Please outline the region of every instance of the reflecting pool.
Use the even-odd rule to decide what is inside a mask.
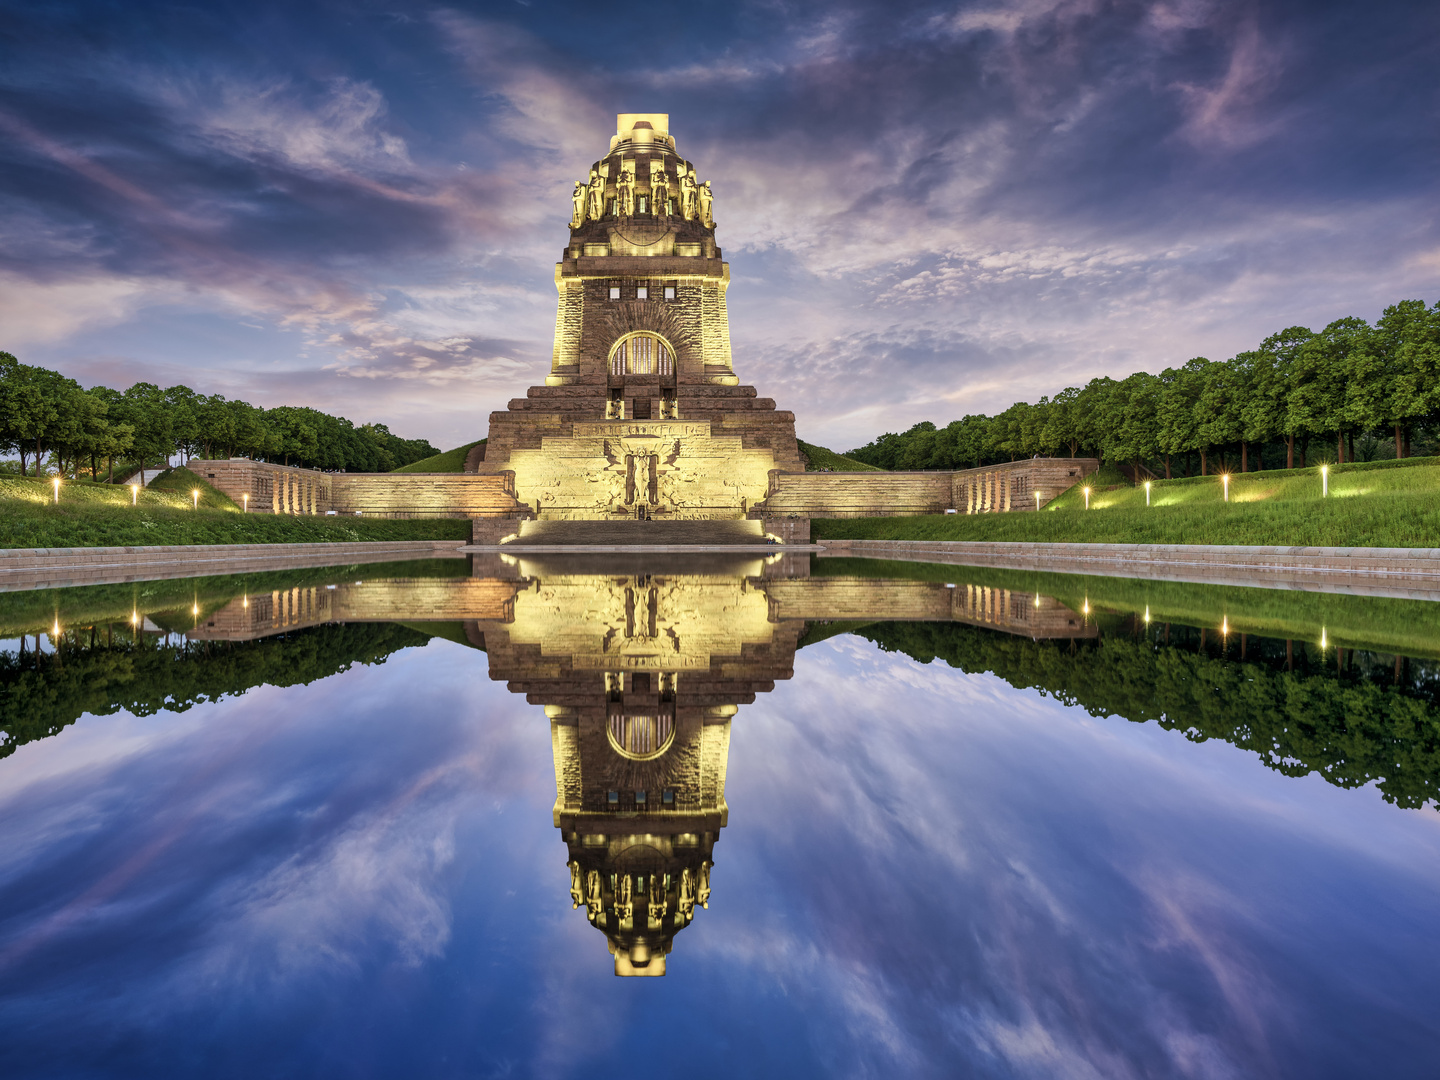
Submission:
[[[1419,601],[787,556],[671,561],[571,556],[451,560],[0,594],[0,1074],[7,1076],[574,1076],[660,1070],[698,1076],[1433,1077],[1440,1039],[1440,667],[1435,604]]]

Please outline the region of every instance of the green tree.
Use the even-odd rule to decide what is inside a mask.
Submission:
[[[1077,401],[1082,391],[1077,387],[1069,387],[1056,394],[1050,401],[1040,439],[1043,446],[1053,451],[1062,448],[1068,448],[1070,458],[1078,456],[1080,439],[1079,418]]]
[[[1171,456],[1199,449],[1201,442],[1197,407],[1206,382],[1206,374],[1211,362],[1203,357],[1195,357],[1178,369],[1166,369],[1159,378],[1160,392],[1156,408],[1157,450],[1165,455],[1166,478],[1171,478]],[[1188,476],[1188,464],[1184,472]]]
[[[1386,422],[1393,426],[1397,457],[1408,457],[1411,431],[1416,423],[1435,418],[1440,412],[1440,300],[1428,310],[1422,301],[1409,300],[1387,308],[1375,328],[1375,348],[1391,381]]]
[[[1108,422],[1102,442],[1102,452],[1106,459],[1132,462],[1135,479],[1139,480],[1142,461],[1152,458],[1159,450],[1157,417],[1162,385],[1156,376],[1139,371],[1113,386],[1108,396]]]
[[[1306,449],[1311,429],[1308,425],[1310,418],[1305,407],[1296,408],[1297,392],[1304,382],[1312,377],[1309,361],[1302,363],[1301,354],[1308,350],[1315,335],[1307,327],[1293,326],[1265,339],[1258,350],[1270,357],[1271,378],[1276,381],[1267,384],[1267,392],[1275,394],[1274,409],[1279,416],[1279,431],[1287,441],[1287,468],[1295,467],[1295,444],[1298,437],[1301,441],[1300,466],[1304,467]]]
[[[1196,409],[1196,427],[1201,445],[1222,447],[1234,443],[1241,450],[1241,471],[1248,471],[1248,444],[1245,438],[1243,408],[1251,390],[1248,365],[1231,361],[1208,366]]]

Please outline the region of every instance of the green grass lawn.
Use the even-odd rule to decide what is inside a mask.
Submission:
[[[1220,476],[1154,481],[1147,508],[1145,489],[1127,485],[1107,490],[1093,482],[1088,511],[1079,485],[1050,502],[1041,512],[970,515],[959,514],[910,517],[812,520],[814,539],[871,539],[1334,546],[1440,547],[1440,458],[1410,459],[1329,467],[1329,497],[1321,497],[1322,479],[1318,469],[1268,471],[1232,476],[1227,503]]]
[[[487,441],[485,438],[396,469],[391,471],[398,473],[459,473],[464,471],[464,463],[469,451],[475,446]]]
[[[842,455],[823,447],[797,440],[800,449],[809,461],[808,468],[812,472],[823,469],[831,471],[885,471],[875,467]]]
[[[83,481],[62,483],[57,506],[50,481],[0,477],[0,548],[19,548],[252,543],[285,543],[470,539],[470,521],[463,519],[396,519],[258,514],[244,514],[226,496],[186,469],[175,469],[140,490],[134,506],[130,487]],[[199,509],[194,508],[191,492],[199,490]]]

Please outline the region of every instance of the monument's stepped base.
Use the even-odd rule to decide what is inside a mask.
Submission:
[[[511,543],[530,545],[752,545],[765,543],[761,522],[754,520],[681,520],[677,521],[633,520],[604,521],[588,520],[529,520],[520,522],[518,539]]]
[[[511,400],[506,412],[491,413],[487,451],[474,462],[474,472],[497,473],[507,470],[513,450],[539,450],[545,438],[569,438],[576,423],[591,423],[606,416],[606,386],[601,382],[557,387],[539,386],[530,388],[527,397]],[[774,399],[757,397],[755,387],[683,383],[667,391],[677,396],[678,420],[710,422],[714,436],[737,436],[745,449],[765,449],[773,454],[772,467],[803,472],[804,465],[794,434],[794,412],[776,409]],[[667,392],[653,376],[631,376],[623,389],[624,416],[631,420],[661,419],[664,415],[663,394]]]

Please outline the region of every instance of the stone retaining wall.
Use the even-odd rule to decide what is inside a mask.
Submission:
[[[364,515],[397,518],[426,517],[484,518],[489,517],[512,517],[527,510],[514,499],[511,474],[480,475],[472,473],[328,473],[243,459],[195,460],[188,467],[251,512],[267,513]]]
[[[875,516],[907,516],[953,512],[966,514],[1035,511],[1100,468],[1098,458],[1030,458],[983,468],[945,472],[777,472],[772,475],[770,495],[753,512],[771,517],[848,518]]]
[[[0,591],[165,579],[302,567],[460,556],[461,540],[438,541],[412,541],[238,545],[181,545],[142,547],[0,549]]]

